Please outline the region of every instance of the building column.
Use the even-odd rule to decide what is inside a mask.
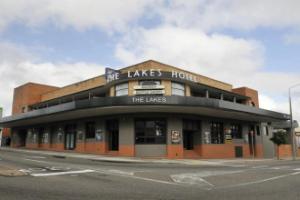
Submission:
[[[167,137],[167,157],[170,158],[183,158],[184,155],[183,154],[184,149],[183,148],[183,142],[182,123],[182,119],[178,117],[170,117],[168,118]],[[181,140],[177,143],[172,142],[172,134],[176,134],[176,132],[179,133],[180,139]]]
[[[135,152],[134,129],[134,119],[133,117],[129,117],[121,116],[119,119],[119,155],[122,156],[135,156]]]
[[[209,91],[207,89],[205,92],[205,97],[208,98],[209,98]]]

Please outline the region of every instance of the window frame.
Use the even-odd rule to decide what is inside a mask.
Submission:
[[[123,83],[122,83],[115,85],[115,96],[128,96],[129,92],[129,83],[127,82]],[[125,91],[125,93],[121,93],[123,92]],[[124,87],[121,86],[126,86]],[[118,88],[119,87],[121,88]]]
[[[184,83],[174,82],[172,80],[171,85],[171,92],[172,96],[185,96],[186,94],[186,90],[185,85]],[[183,93],[181,94],[180,94],[173,91],[179,91]],[[183,86],[181,87],[176,87],[178,86]]]
[[[165,119],[157,118],[148,118],[150,119],[138,118],[140,119],[135,119],[135,144],[138,145],[150,145],[161,144],[163,145],[167,143],[167,120]],[[153,122],[155,123],[153,127],[147,127],[147,123],[151,123]],[[161,123],[161,127],[155,129],[155,126],[160,123]],[[158,130],[161,129],[161,135],[159,136],[156,131]],[[137,127],[137,123],[143,124],[142,127]]]
[[[242,129],[242,125],[237,123],[234,123],[230,124],[231,135],[233,139],[243,139]],[[238,130],[235,132],[234,134],[234,130]]]
[[[212,121],[210,124],[211,139],[210,137],[211,141],[209,142],[212,144],[225,144],[225,137],[224,128],[224,124],[221,122]],[[218,131],[214,132],[213,129],[214,123],[216,126],[216,128],[214,128]]]

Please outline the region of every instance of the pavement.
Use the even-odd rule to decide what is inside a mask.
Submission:
[[[263,159],[259,160],[205,160],[199,164],[187,164],[183,162],[162,162],[158,159],[142,162],[112,162],[105,160],[89,159],[82,157],[76,157],[77,154],[68,154],[64,157],[62,153],[49,154],[45,151],[19,151],[12,149],[0,149],[0,200],[36,200],[41,199],[45,200],[56,199],[76,200],[83,199],[131,199],[168,200],[183,199],[216,199],[221,200],[232,199],[255,200],[259,199],[274,200],[280,199],[296,200],[300,199],[299,185],[300,181],[300,161]],[[10,170],[20,173],[20,176],[6,176],[4,170]],[[132,159],[136,160],[146,160],[144,159]]]
[[[123,163],[156,163],[173,164],[196,165],[230,165],[233,163],[238,163],[242,165],[251,162],[260,162],[268,160],[274,160],[272,159],[178,159],[156,158],[148,158],[126,157],[120,157],[114,156],[98,155],[81,153],[67,152],[60,152],[41,150],[33,150],[16,148],[6,147],[0,147],[0,151],[22,152],[26,153],[35,154],[45,155],[49,156],[65,158],[78,158],[96,161],[110,162]]]

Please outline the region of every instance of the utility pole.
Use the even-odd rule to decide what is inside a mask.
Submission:
[[[292,143],[291,141],[292,147],[292,152],[293,160],[296,160],[296,153],[297,155],[296,150],[297,150],[296,147],[295,139],[296,141],[294,130],[293,123],[293,119],[292,102],[291,93],[291,89],[296,87],[299,86],[300,86],[300,82],[299,84],[294,85],[289,88],[289,100],[290,116],[290,123],[291,137]]]

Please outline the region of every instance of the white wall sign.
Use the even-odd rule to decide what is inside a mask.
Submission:
[[[166,87],[163,85],[135,85],[134,88],[136,90],[144,90],[159,89],[163,89]]]
[[[136,104],[141,103],[139,104],[148,103],[167,103],[167,101],[166,97],[162,97],[158,96],[159,97],[132,97],[132,102],[134,103],[138,103]]]
[[[165,73],[165,77],[179,79],[186,80],[194,82],[198,82],[197,78],[198,77],[194,75],[186,72],[181,71],[173,70],[170,72],[164,72],[160,69],[139,70],[128,70],[127,73],[121,73],[120,71],[108,68],[106,68],[106,72],[105,74],[107,83],[108,83],[112,81],[119,80],[125,78],[129,79],[134,78],[144,78],[142,77],[149,78],[158,78],[162,77]]]
[[[135,93],[133,94],[138,95],[154,95],[161,94],[165,94],[165,90],[138,90],[133,92]]]

